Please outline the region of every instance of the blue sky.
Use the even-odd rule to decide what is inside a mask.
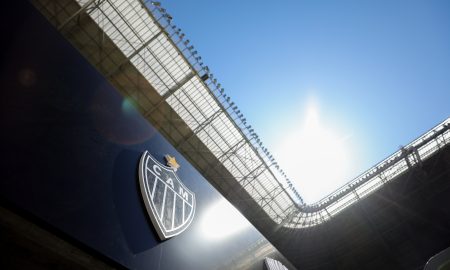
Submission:
[[[450,1],[443,0],[403,1],[382,0],[328,1],[246,1],[166,0],[161,3],[174,18],[173,22],[180,27],[248,120],[292,180],[298,180],[298,189],[307,202],[314,202],[375,164],[437,124],[450,116]],[[301,150],[318,144],[304,144],[307,137],[304,132],[311,117],[320,124],[321,130],[340,142],[340,148],[345,147],[346,165],[336,163],[338,167],[345,167],[338,181],[329,181],[328,176],[318,174],[318,178],[301,174],[305,159],[301,155],[311,156],[310,150]],[[334,160],[315,157],[323,168]],[[331,149],[336,152],[331,144],[323,143],[332,148],[320,149],[322,157]],[[289,154],[287,150],[286,143],[292,146]]]

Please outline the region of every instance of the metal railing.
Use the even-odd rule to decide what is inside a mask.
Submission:
[[[347,207],[377,190],[387,183],[393,180],[413,167],[420,166],[423,161],[430,157],[446,145],[450,143],[450,117],[421,136],[409,144],[403,147],[399,150],[335,191],[318,202],[313,204],[302,206],[300,212],[284,224],[289,227],[310,227],[321,223],[329,219]]]

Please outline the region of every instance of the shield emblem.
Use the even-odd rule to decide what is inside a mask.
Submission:
[[[175,169],[164,165],[159,162],[151,155],[146,150],[141,157],[139,167],[139,179],[141,192],[147,211],[154,226],[161,240],[167,239],[183,232],[189,226],[193,219],[195,212],[195,194],[186,187],[180,180],[176,173]]]

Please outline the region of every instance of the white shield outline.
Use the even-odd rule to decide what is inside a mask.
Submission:
[[[189,227],[194,217],[196,205],[195,194],[185,186],[178,176],[173,168],[166,166],[162,164],[146,151],[141,156],[139,167],[139,181],[141,193],[143,199],[149,216],[161,240],[165,240],[181,233]],[[167,188],[171,188],[162,179],[155,176],[154,185],[152,188],[153,194],[154,192],[156,184],[159,182],[165,185],[163,200],[163,205],[161,215],[158,212],[155,206],[150,188],[146,170],[150,170],[148,164],[151,159],[152,165],[156,165],[174,177],[180,186],[192,196],[192,205],[185,201],[177,192],[172,189],[176,202],[177,194],[183,201],[183,221],[181,225],[174,228],[166,229],[160,216],[163,215],[164,209],[164,204]],[[184,214],[185,204],[188,204],[192,209],[185,221],[184,219]],[[173,208],[173,213],[175,213],[175,202]],[[172,216],[172,220],[174,220],[174,216]],[[174,226],[172,221],[172,227]]]

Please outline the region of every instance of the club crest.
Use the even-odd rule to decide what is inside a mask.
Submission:
[[[158,161],[151,155],[146,150],[141,157],[139,167],[139,179],[141,192],[147,211],[154,226],[161,240],[164,240],[179,234],[185,230],[189,226],[193,219],[195,212],[195,194],[191,191],[181,182],[176,173],[179,166],[175,159],[166,154],[166,158],[169,166],[165,166]]]

